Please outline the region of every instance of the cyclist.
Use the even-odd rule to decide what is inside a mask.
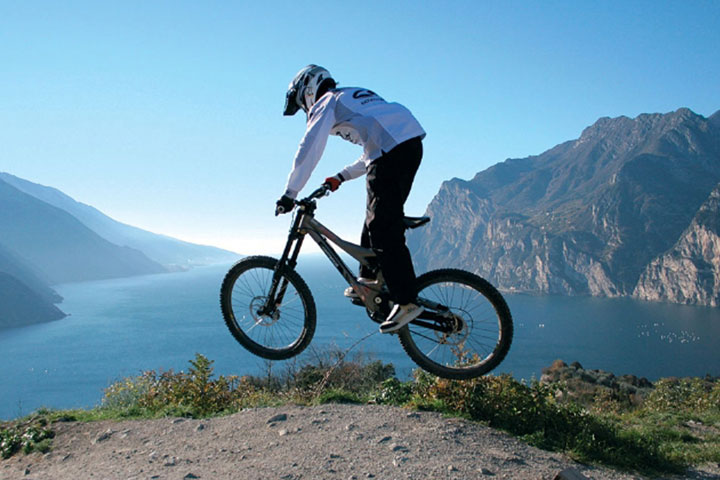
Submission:
[[[308,65],[297,74],[289,85],[285,102],[284,115],[293,115],[301,108],[307,115],[306,130],[297,150],[284,194],[276,203],[276,214],[289,212],[294,206],[293,200],[305,185],[321,157],[329,135],[333,134],[363,147],[363,153],[359,159],[334,176],[326,178],[325,182],[333,192],[345,181],[367,175],[367,209],[360,245],[377,250],[381,269],[394,305],[386,320],[380,326],[380,332],[387,333],[398,330],[421,314],[423,309],[416,304],[415,274],[410,254],[405,242],[404,207],[423,154],[422,140],[425,136],[425,131],[407,108],[397,103],[387,102],[371,90],[355,87],[337,88],[337,83],[325,68],[315,65]],[[372,273],[361,269],[359,280],[368,283],[373,282]],[[345,295],[358,297],[350,287]]]

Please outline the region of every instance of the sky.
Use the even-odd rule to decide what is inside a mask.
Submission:
[[[511,1],[382,1],[342,2],[129,0],[117,1],[66,1],[0,0],[0,170],[57,189],[121,222],[188,241],[223,247],[243,254],[274,253],[283,249],[291,216],[274,216],[274,203],[282,193],[305,123],[305,116],[282,117],[285,92],[295,73],[310,62],[326,67],[342,86],[361,86],[408,107],[427,131],[424,158],[405,209],[408,215],[421,215],[444,181],[456,177],[466,179],[503,160],[534,155],[577,137],[599,118],[670,112],[685,107],[707,117],[720,109],[720,2],[692,0],[662,1]],[[365,184],[362,178],[347,183],[319,204],[317,218],[346,240],[358,241],[365,210]],[[304,194],[360,156],[360,148],[333,136]]]

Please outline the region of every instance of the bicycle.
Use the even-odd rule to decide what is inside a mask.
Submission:
[[[236,340],[249,351],[266,359],[281,360],[296,356],[310,344],[316,328],[316,305],[310,289],[295,269],[304,238],[309,235],[358,295],[352,302],[365,308],[369,318],[378,323],[384,322],[392,306],[379,266],[377,252],[343,240],[315,219],[316,200],[330,194],[329,186],[323,185],[304,199],[294,201],[297,209],[281,259],[264,256],[245,257],[230,268],[222,283],[220,301],[225,323]],[[513,325],[510,311],[502,295],[486,280],[469,272],[456,269],[439,269],[422,274],[417,278],[418,304],[425,309],[419,317],[396,332],[403,349],[414,362],[428,372],[448,379],[467,379],[483,375],[495,368],[505,357],[512,343]],[[366,285],[358,282],[355,276],[332,247],[329,241],[377,274],[378,284]],[[405,217],[406,228],[417,228],[429,222],[430,217]]]

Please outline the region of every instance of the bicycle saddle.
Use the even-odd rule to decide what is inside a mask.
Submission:
[[[427,216],[417,217],[411,217],[405,216],[403,220],[406,228],[411,229],[417,228],[430,222],[431,218]]]

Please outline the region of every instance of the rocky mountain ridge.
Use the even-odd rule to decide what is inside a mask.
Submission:
[[[689,226],[672,249],[668,252],[652,261],[643,272],[633,293],[636,297],[648,300],[667,300],[678,303],[690,303],[707,305],[715,307],[720,306],[720,234],[720,183],[702,206]]]
[[[645,287],[636,288],[649,265],[673,249],[720,182],[720,113],[705,119],[686,108],[666,114],[645,114],[632,119],[626,117],[602,118],[584,130],[580,138],[563,143],[537,156],[508,160],[480,172],[470,181],[453,179],[444,183],[426,211],[433,219],[430,225],[409,235],[408,242],[420,270],[452,265],[475,271],[505,290],[555,294],[611,296],[634,295],[641,298],[710,305],[717,304],[716,280],[696,286],[695,290],[705,292],[682,297],[662,293],[653,299],[649,282],[669,282],[668,278],[645,281]],[[720,232],[713,226],[707,232],[714,239]],[[719,259],[714,256],[710,263],[716,268]]]

